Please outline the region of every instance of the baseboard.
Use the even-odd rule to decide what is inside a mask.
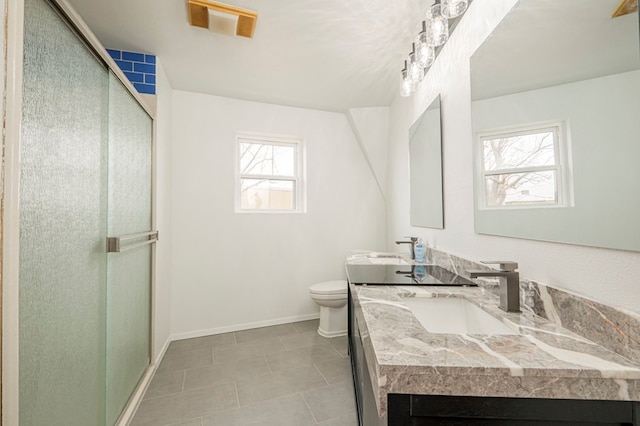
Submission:
[[[347,330],[342,330],[331,332],[326,332],[322,330],[319,327],[318,331],[318,335],[319,333],[322,337],[331,338],[338,337],[347,335]]]
[[[170,337],[171,341],[193,338],[244,330],[283,324],[316,319],[319,319],[319,313],[315,313],[302,315],[263,321],[227,326],[181,333],[172,334]]]
[[[116,423],[116,426],[125,426],[129,425],[133,418],[157,370],[157,368],[165,355],[168,348],[172,340],[169,336],[166,340],[160,352],[153,363],[148,368],[129,401]]]
[[[172,341],[171,337],[169,335],[166,340],[163,346],[157,356],[155,360],[155,365],[159,365],[167,351],[169,346]]]

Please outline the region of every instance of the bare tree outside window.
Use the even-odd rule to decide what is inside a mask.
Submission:
[[[498,133],[481,136],[485,201],[487,207],[535,205],[553,205],[558,204],[559,200],[558,178],[560,170],[558,158],[558,143],[559,131],[558,127],[550,127],[521,131],[513,131],[509,133]]]
[[[299,143],[293,142],[238,138],[239,156],[239,202],[241,210],[291,211],[295,211],[298,205],[297,198],[299,181],[298,168]]]

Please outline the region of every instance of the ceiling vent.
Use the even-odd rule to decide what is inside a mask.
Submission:
[[[193,26],[207,28],[211,31],[228,35],[233,35],[251,38],[253,37],[258,14],[254,11],[248,10],[225,4],[203,0],[188,0],[189,23]]]

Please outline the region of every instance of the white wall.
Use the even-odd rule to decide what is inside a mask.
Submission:
[[[173,177],[172,211],[173,231],[171,314],[171,332],[176,338],[194,336],[315,317],[320,310],[309,298],[308,287],[315,282],[344,278],[344,260],[348,250],[362,248],[380,250],[385,248],[385,205],[381,194],[344,114],[249,102],[181,91],[173,91],[173,137],[172,155]],[[234,214],[234,157],[236,131],[245,131],[298,136],[304,139],[307,158],[307,214]]]
[[[172,133],[171,129],[172,117],[172,89],[158,57],[156,68],[156,190],[156,227],[159,231],[159,241],[156,246],[156,258],[154,308],[155,329],[154,334],[154,357],[161,355],[164,348],[169,342],[171,317],[170,308],[171,282],[172,224],[171,209],[172,172],[171,163],[171,147]]]
[[[387,185],[388,249],[396,251],[397,247],[391,243],[397,237],[412,234],[423,237],[430,244],[440,249],[472,260],[511,259],[519,262],[522,276],[581,294],[607,304],[640,312],[640,253],[481,235],[474,233],[472,134],[470,102],[470,75],[469,58],[500,20],[517,0],[500,0],[484,1],[476,0],[470,7],[415,95],[410,98],[395,98],[391,111],[388,181]],[[445,219],[445,230],[437,230],[411,227],[409,221],[409,193],[407,161],[408,151],[408,129],[439,92],[442,96],[443,148]]]

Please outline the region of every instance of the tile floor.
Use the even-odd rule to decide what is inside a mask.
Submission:
[[[313,320],[172,342],[154,377],[130,426],[209,426],[220,425],[303,426],[307,425],[354,426],[358,425],[346,336],[329,339],[317,335],[318,320]]]

